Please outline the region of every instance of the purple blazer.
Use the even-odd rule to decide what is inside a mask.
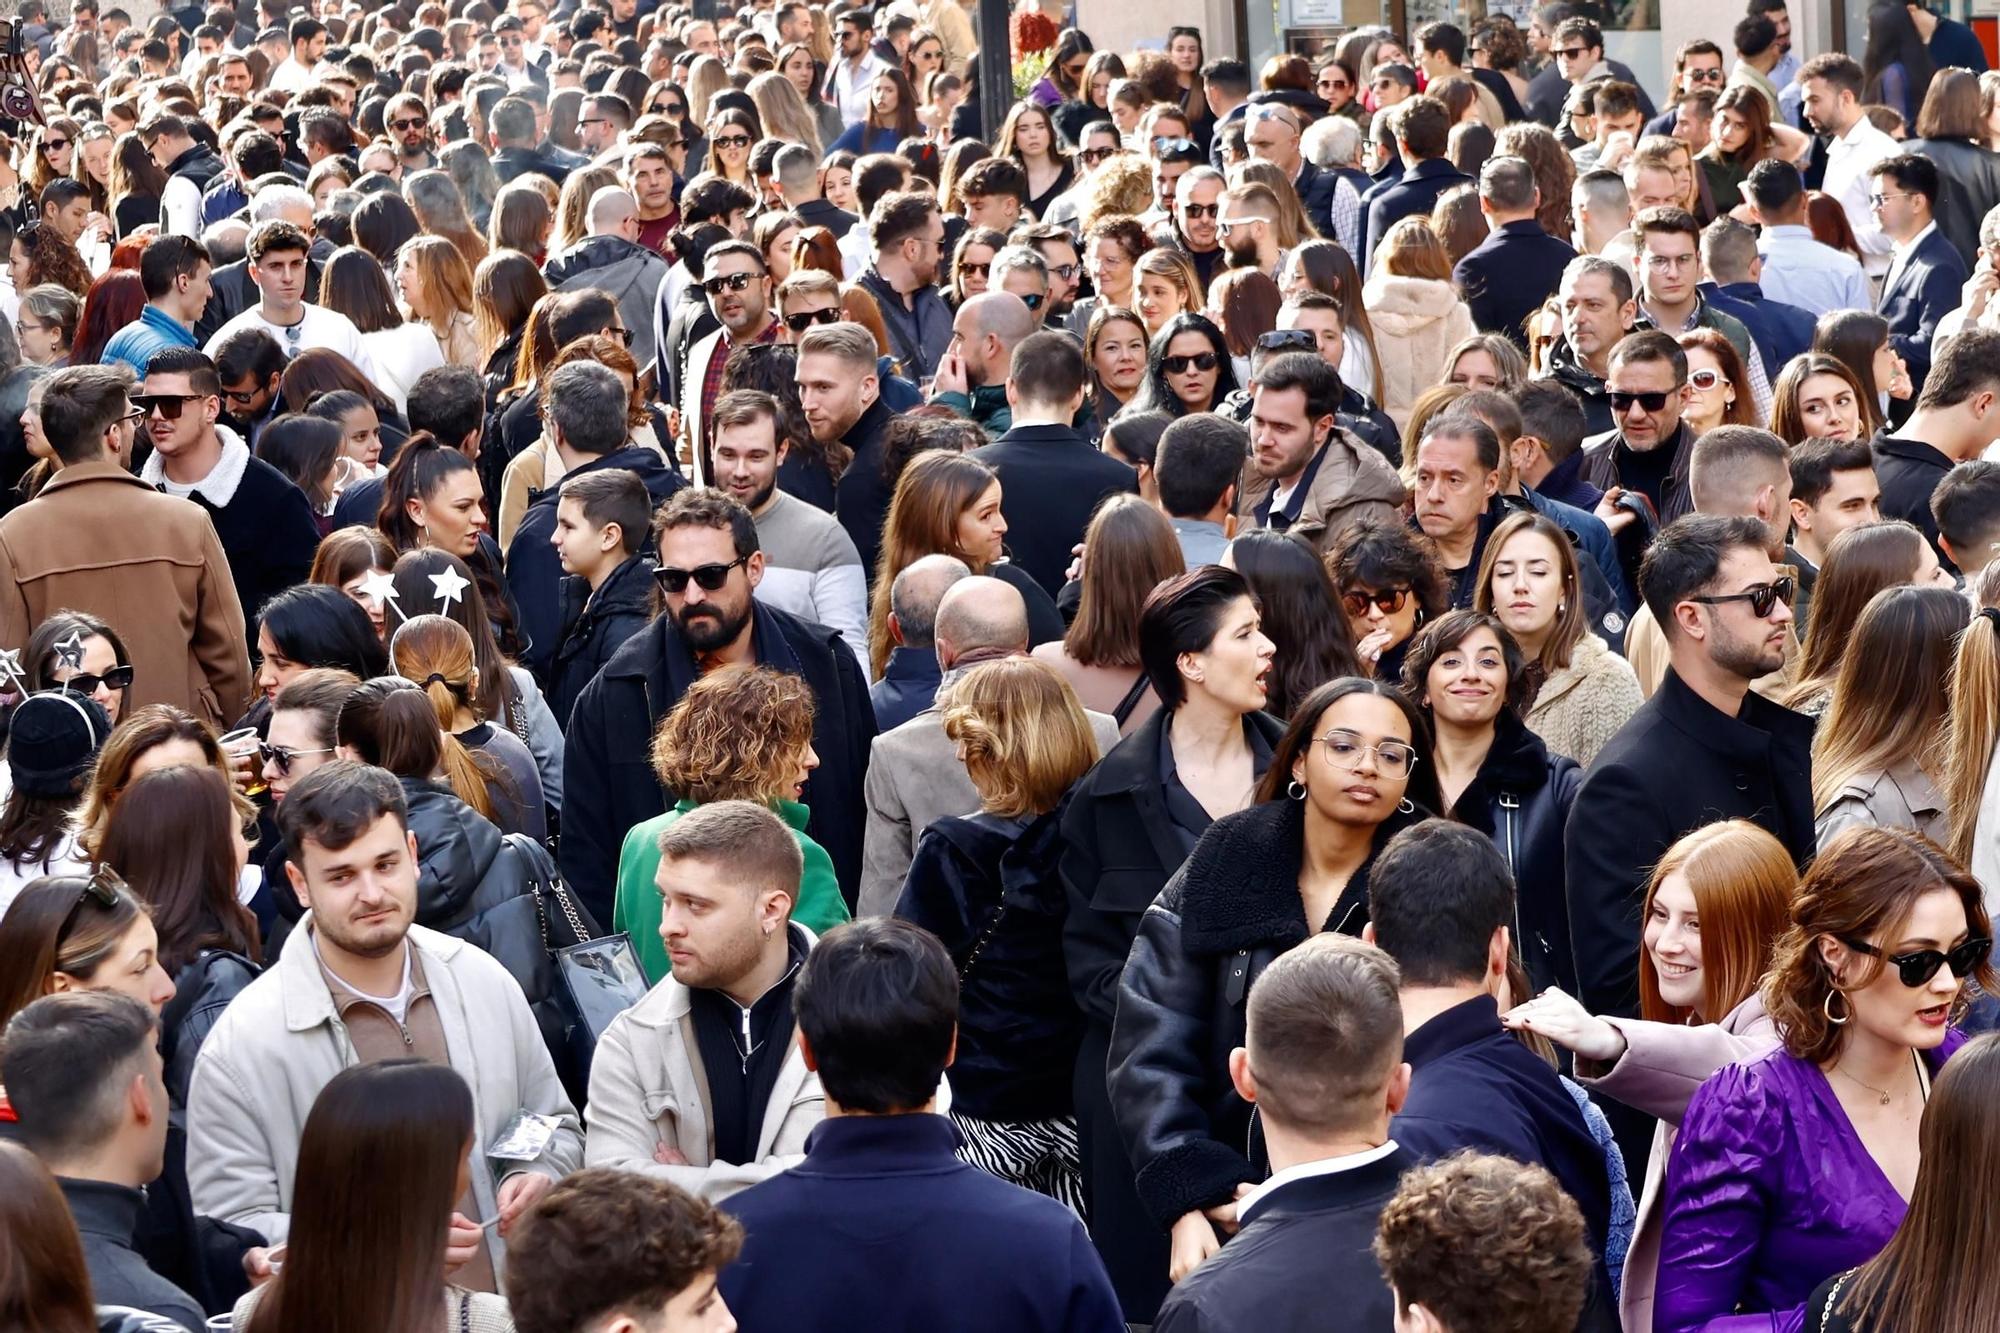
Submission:
[[[1907,1207],[1860,1141],[1821,1070],[1779,1049],[1753,1062],[1725,1067],[1694,1093],[1668,1162],[1654,1324],[1659,1333],[1800,1333],[1809,1295],[1823,1279],[1873,1259],[1899,1226]],[[1953,1029],[1925,1058],[1934,1073],[1966,1040]]]

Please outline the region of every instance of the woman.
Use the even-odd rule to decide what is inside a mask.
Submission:
[[[1481,333],[1464,340],[1448,352],[1444,361],[1445,383],[1464,386],[1470,390],[1495,390],[1511,394],[1527,381],[1528,369],[1525,357],[1510,339],[1498,333]]]
[[[1309,290],[1338,300],[1346,349],[1338,369],[1344,384],[1364,392],[1379,406],[1386,388],[1380,359],[1376,353],[1374,327],[1363,299],[1363,285],[1353,261],[1344,248],[1330,240],[1312,240],[1290,251],[1281,267],[1280,286],[1288,302]]]
[[[1810,615],[1795,682],[1779,700],[1784,706],[1818,718],[1829,704],[1836,675],[1863,609],[1884,588],[1906,585],[1951,587],[1953,580],[1940,566],[1934,551],[1918,529],[1903,520],[1885,520],[1851,527],[1834,539],[1815,581]]]
[[[1807,352],[1793,358],[1782,370],[1773,387],[1771,430],[1793,446],[1811,439],[1868,439],[1881,424],[1874,398],[1863,390],[1851,369],[1839,358],[1818,352]]]
[[[802,42],[789,42],[779,48],[776,71],[791,84],[813,117],[816,134],[811,142],[817,151],[837,139],[844,128],[840,110],[820,95],[819,71],[809,46]]]
[[[314,522],[322,538],[330,529],[332,512],[341,488],[350,477],[363,474],[351,472],[342,451],[343,435],[339,425],[315,415],[288,412],[271,421],[259,435],[255,456],[274,467],[303,492],[314,514]],[[355,401],[372,414],[372,407],[355,395]]]
[[[1523,122],[1508,125],[1496,134],[1495,154],[1519,156],[1529,163],[1535,177],[1540,198],[1535,217],[1550,235],[1565,236],[1570,235],[1572,190],[1577,174],[1574,161],[1551,129],[1539,123]]]
[[[116,142],[111,170],[112,213],[118,238],[122,240],[146,226],[157,226],[161,216],[160,207],[167,180],[166,173],[152,158],[146,146],[135,132],[120,134]]]
[[[1892,401],[1909,401],[1914,393],[1905,364],[1890,342],[1888,322],[1873,311],[1844,310],[1824,313],[1817,323],[1810,352],[1834,357],[1850,371],[1860,394],[1859,405],[1864,415],[1851,435],[1867,439],[1882,429],[1892,409]]]
[[[944,294],[955,310],[963,305],[965,301],[988,290],[992,259],[1006,244],[1005,234],[993,228],[970,226],[961,235],[953,253],[950,282]]]
[[[1722,425],[1757,425],[1754,400],[1740,354],[1726,336],[1714,330],[1702,328],[1680,334],[1676,340],[1687,355],[1690,392],[1682,416],[1696,437]]]
[[[338,483],[340,490],[360,479],[379,477],[387,471],[380,458],[383,449],[382,420],[374,405],[368,398],[348,390],[336,390],[318,395],[307,408],[305,415],[329,423],[335,428],[341,467]]]
[[[884,65],[874,74],[870,87],[868,110],[864,119],[848,126],[832,144],[832,148],[862,154],[892,152],[906,139],[920,137],[923,130],[917,121],[917,99],[913,88],[900,69]]]
[[[31,1002],[48,994],[86,990],[115,992],[142,1004],[157,1014],[174,994],[173,984],[158,959],[158,935],[147,909],[115,874],[101,869],[88,874],[44,876],[29,882],[0,920],[0,1027]]]
[[[1942,845],[1948,838],[1948,815],[1941,789],[1951,713],[1949,688],[1955,647],[1969,620],[1966,599],[1950,586],[1904,586],[1882,590],[1867,602],[1843,654],[1824,720],[1814,736],[1812,776],[1818,846],[1824,848],[1848,826],[1873,825],[1914,829]]]
[[[90,273],[76,247],[52,226],[38,221],[32,222],[14,235],[10,256],[10,272],[16,292],[25,292],[36,286],[46,283],[57,285],[71,292],[80,300],[88,293],[91,285]]]
[[[1391,836],[1437,806],[1436,789],[1424,721],[1394,685],[1352,677],[1323,684],[1303,701],[1278,744],[1251,808],[1215,820],[1143,919],[1120,981],[1108,1073],[1112,1104],[1134,1160],[1156,1166],[1170,1153],[1185,1169],[1141,1173],[1140,1196],[1157,1224],[1171,1225],[1170,1279],[1177,1281],[1221,1246],[1206,1211],[1237,1196],[1239,1186],[1264,1178],[1251,1157],[1251,1108],[1232,1087],[1221,1056],[1243,1042],[1247,990],[1274,957],[1318,932],[1359,934],[1368,921],[1368,869]]]
[[[1148,348],[1146,327],[1138,314],[1116,304],[1103,304],[1092,313],[1084,337],[1085,358],[1091,373],[1090,405],[1093,420],[1102,428],[1113,420],[1139,392],[1148,370]]]
[[[407,414],[409,390],[423,373],[446,363],[437,343],[421,324],[406,322],[381,264],[368,251],[349,246],[336,251],[326,262],[321,281],[322,304],[349,319],[361,334],[361,342],[379,376],[378,383],[399,415]],[[448,242],[439,242],[448,250],[456,257]]]
[[[1134,264],[1135,309],[1144,321],[1149,337],[1156,337],[1171,323],[1182,315],[1198,312],[1204,304],[1197,272],[1187,256],[1172,248],[1158,247],[1143,254]]]
[[[1135,297],[1135,266],[1139,257],[1152,248],[1152,239],[1134,217],[1113,215],[1098,219],[1084,235],[1082,259],[1094,293],[1078,303],[1071,316],[1070,327],[1086,326],[1098,307],[1113,306],[1130,310]]]
[[[1792,161],[1789,141],[1782,142],[1773,126],[1771,105],[1760,90],[1746,83],[1726,89],[1717,102],[1711,143],[1696,156],[1708,184],[1711,197],[1720,202],[1740,199],[1740,187],[1754,166],[1768,157],[1781,156]]]
[[[537,265],[525,255],[506,250],[489,255],[476,269],[473,282],[474,330],[490,411],[501,391],[513,385],[529,317],[549,289]]]
[[[30,693],[60,688],[92,698],[105,711],[111,726],[116,727],[128,707],[135,674],[122,639],[108,623],[88,613],[62,609],[47,616],[35,627],[22,654]]]
[[[409,435],[405,419],[385,390],[363,376],[357,367],[342,354],[327,348],[309,348],[295,355],[282,373],[279,393],[284,402],[311,405],[320,395],[338,390],[355,393],[367,399],[376,409],[380,429],[386,442],[400,445]]]
[[[1450,608],[1450,585],[1429,541],[1406,527],[1365,520],[1348,526],[1334,541],[1324,557],[1339,594],[1361,664],[1379,680],[1400,681],[1408,641],[1417,628]]]
[[[1097,121],[1110,119],[1108,100],[1112,80],[1127,77],[1127,68],[1121,54],[1108,50],[1095,50],[1085,59],[1075,92],[1058,105],[1053,114],[1056,127],[1065,144],[1074,149],[1081,147],[1085,127]]]
[[[1113,716],[1123,736],[1131,734],[1157,710],[1160,701],[1141,667],[1138,636],[1140,610],[1155,587],[1185,571],[1185,563],[1172,527],[1157,508],[1136,495],[1112,495],[1096,509],[1084,537],[1079,599],[1075,618],[1061,641],[1039,645],[1030,655],[1054,669],[1087,708]]]
[[[1213,137],[1216,118],[1208,105],[1201,71],[1205,58],[1202,34],[1198,28],[1190,26],[1173,26],[1168,31],[1167,52],[1179,90],[1178,104],[1190,120],[1192,135],[1198,143],[1208,143]]]
[[[920,26],[911,31],[907,48],[902,59],[902,70],[913,86],[921,84],[926,78],[943,71],[945,56],[943,40],[933,28]]]
[[[1568,924],[1563,834],[1583,773],[1575,759],[1551,752],[1521,718],[1534,689],[1534,674],[1500,620],[1489,612],[1462,609],[1449,612],[1417,634],[1404,663],[1403,686],[1432,723],[1441,813],[1488,835],[1505,859],[1517,887],[1516,944],[1535,991],[1577,985]]]
[[[1285,719],[1317,687],[1332,679],[1363,674],[1345,620],[1328,613],[1339,601],[1328,568],[1303,538],[1260,528],[1238,534],[1225,551],[1222,563],[1242,574],[1259,606],[1262,630],[1275,646],[1273,668],[1267,682],[1267,713]]]
[[[1665,1333],[1727,1327],[1730,1315],[1768,1314],[1773,1327],[1801,1327],[1803,1305],[1820,1281],[1878,1252],[1902,1221],[1922,1157],[1917,1128],[1935,1076],[1964,1038],[1950,1026],[1967,984],[1991,991],[1991,928],[1975,880],[1933,845],[1904,829],[1849,829],[1823,849],[1803,878],[1762,992],[1782,1047],[1755,1062],[1725,1066],[1693,1095],[1667,1168],[1655,1325]]]
[[[1163,411],[1176,417],[1211,411],[1239,387],[1230,359],[1228,346],[1217,326],[1200,314],[1189,312],[1176,315],[1153,336],[1147,359],[1145,377],[1126,410],[1138,412]]]
[[[1162,707],[1077,782],[1061,824],[1065,846],[1060,866],[1070,906],[1064,931],[1072,994],[1086,1017],[1074,1078],[1083,1166],[1091,1182],[1092,1241],[1107,1266],[1128,1320],[1150,1320],[1167,1291],[1166,1231],[1148,1216],[1136,1195],[1133,1164],[1116,1127],[1107,1086],[1107,1057],[1122,973],[1144,914],[1213,821],[1247,808],[1258,781],[1268,773],[1283,725],[1264,712],[1274,647],[1260,631],[1257,605],[1241,575],[1220,566],[1199,566],[1150,593],[1140,615],[1140,660]]]
[[[781,284],[790,272],[792,246],[803,227],[799,219],[793,212],[768,211],[759,215],[753,226],[751,240],[763,257],[772,284]]]
[[[480,553],[487,525],[479,477],[472,460],[421,431],[402,446],[384,479],[382,508],[376,525],[399,553],[432,545],[471,563]]]
[[[1011,109],[993,145],[995,156],[1012,158],[1027,174],[1029,195],[1028,210],[1037,218],[1044,217],[1053,201],[1071,187],[1075,179],[1075,165],[1058,140],[1053,119],[1046,108],[1031,101],[1020,101]]]
[[[488,247],[469,214],[459,188],[448,173],[440,170],[426,170],[411,175],[403,182],[403,194],[425,235],[448,241],[459,254],[468,274],[487,256]]]
[[[81,302],[78,295],[61,285],[50,283],[29,289],[21,295],[16,327],[22,362],[57,369],[68,365],[81,318]]]
[[[1730,820],[1704,826],[1679,839],[1664,854],[1650,875],[1642,906],[1639,1018],[1594,1017],[1569,995],[1553,989],[1503,1015],[1503,1024],[1528,1036],[1545,1038],[1576,1054],[1576,1075],[1590,1089],[1658,1118],[1620,1296],[1622,1327],[1632,1333],[1651,1333],[1657,1279],[1664,1179],[1669,1155],[1694,1087],[1728,1064],[1760,1058],[1778,1044],[1777,1032],[1757,990],[1782,932],[1799,879],[1788,852],[1770,833],[1745,820]]]
[[[525,743],[508,731],[494,728],[475,708],[478,679],[471,636],[462,626],[443,616],[427,614],[410,617],[390,637],[390,671],[416,683],[430,701],[445,735],[443,774],[460,799],[505,832],[519,832],[540,840],[547,837],[547,822],[537,766]]]
[[[464,1078],[451,1067],[417,1060],[394,1060],[343,1069],[320,1091],[307,1115],[298,1145],[294,1184],[299,1193],[282,1265],[274,1278],[238,1301],[229,1327],[237,1333],[272,1333],[315,1326],[394,1329],[428,1333],[512,1333],[504,1297],[450,1286],[444,1275],[459,1201],[473,1193],[469,1154],[478,1148],[473,1095]],[[372,1225],[356,1227],[353,1220],[366,1216]]]
[[[475,321],[472,271],[458,246],[443,237],[423,236],[406,243],[397,254],[395,270],[396,285],[414,324],[430,332],[442,363],[477,369],[481,363]]]
[[[257,644],[259,663],[254,681],[264,700],[273,700],[281,689],[305,670],[324,667],[343,669],[365,680],[385,673],[388,657],[369,617],[353,599],[336,589],[314,582],[287,589],[267,603],[259,620]]]
[[[747,90],[757,110],[767,135],[806,146],[817,157],[822,153],[824,144],[832,142],[821,138],[819,119],[809,107],[807,99],[795,83],[782,72],[777,69],[758,74],[750,80]]]
[[[106,740],[89,775],[89,787],[76,822],[78,842],[87,855],[100,846],[111,817],[125,790],[140,778],[159,769],[177,766],[207,766],[233,782],[234,773],[229,756],[223,754],[215,731],[205,723],[171,705],[144,705],[132,710]]]
[[[82,131],[81,122],[68,116],[59,115],[52,118],[35,132],[33,146],[22,165],[21,180],[26,190],[37,199],[50,184],[61,178],[76,179],[81,174],[76,165],[77,143]]]
[[[818,935],[850,918],[829,855],[805,832],[810,810],[802,803],[803,789],[819,761],[812,744],[815,701],[799,677],[760,666],[728,665],[695,680],[658,725],[651,748],[652,769],[664,790],[679,794],[675,809],[634,826],[626,833],[620,852],[611,929],[629,934],[650,982],[666,978],[671,964],[658,932],[663,909],[655,877],[660,862],[659,839],[677,818],[697,806],[723,800],[747,800],[770,807],[784,819],[800,846],[804,869],[791,918]]]
[[[1026,100],[1040,107],[1051,108],[1066,100],[1081,96],[1083,75],[1089,59],[1095,49],[1090,37],[1079,28],[1065,27],[1058,33],[1042,75],[1030,87]]]
[[[386,275],[401,247],[421,233],[415,213],[399,194],[385,191],[368,195],[352,216],[353,243],[376,258]]]
[[[1002,486],[995,472],[984,463],[963,455],[934,450],[919,454],[899,475],[885,522],[870,607],[869,640],[872,680],[882,677],[892,644],[889,633],[890,589],[898,572],[926,554],[947,553],[964,561],[973,572],[1001,579],[1021,592],[1026,603],[1031,645],[1062,639],[1062,619],[1049,596],[1033,578],[1006,559],[1004,539],[1008,526],[1002,512]]]
[[[94,759],[112,729],[104,709],[86,695],[60,690],[30,695],[13,710],[7,752],[8,791],[0,811],[0,915],[25,887],[42,876],[83,873],[86,863],[72,830],[73,818],[85,792]]]
[[[731,108],[720,111],[706,125],[709,152],[703,170],[757,191],[757,185],[749,170],[750,149],[758,137],[758,128],[748,112]],[[873,98],[871,93],[871,116]]]
[[[103,348],[114,334],[137,319],[146,304],[143,280],[136,271],[114,269],[96,278],[82,303],[77,332],[69,360],[74,365],[98,364],[101,360]]]
[[[821,191],[828,201],[844,211],[858,214],[858,198],[854,190],[853,173],[858,156],[849,152],[831,152],[823,159],[820,174]]]
[[[447,172],[461,193],[469,218],[484,238],[491,221],[493,207],[501,185],[484,145],[465,139],[447,143],[438,152],[441,168]]]
[[[364,610],[379,637],[385,638],[384,620],[387,607],[382,591],[395,564],[395,551],[377,530],[356,525],[331,532],[320,542],[309,577],[309,583],[337,588]]]
[[[1864,87],[1861,101],[1887,105],[1910,123],[1917,121],[1920,107],[1926,107],[1935,72],[1926,41],[1905,9],[1888,4],[1875,4],[1868,13],[1866,41],[1863,59]]]
[[[1158,504],[1158,488],[1155,466],[1160,438],[1176,418],[1165,412],[1137,412],[1125,411],[1103,429],[1098,445],[1101,451],[1135,470],[1140,496],[1150,503]],[[1218,533],[1217,555],[1222,541]]]
[[[1221,329],[1231,357],[1232,372],[1239,384],[1248,384],[1251,372],[1251,355],[1258,337],[1274,328],[1282,302],[1275,282],[1268,274],[1253,268],[1235,268],[1219,274],[1210,288],[1209,316]]]
[[[553,211],[546,197],[526,178],[508,183],[499,190],[492,209],[488,239],[492,254],[510,251],[526,256],[538,267],[548,258],[547,249],[553,223]]]
[[[1375,347],[1384,371],[1384,396],[1378,405],[1402,428],[1421,389],[1443,379],[1444,359],[1451,346],[1476,333],[1469,310],[1452,283],[1450,266],[1442,245],[1426,219],[1418,217],[1399,221],[1384,238],[1361,297],[1371,314]]]
[[[1062,803],[1069,789],[1097,760],[1097,743],[1078,699],[1058,672],[1045,664],[1015,659],[978,665],[952,687],[942,727],[963,758],[981,804],[971,815],[941,818],[922,831],[894,915],[928,929],[943,942],[957,966],[961,999],[951,1117],[965,1138],[965,1158],[990,1174],[1053,1198],[1081,1216],[1086,1210],[1071,1078],[1083,1023],[1069,992],[1061,939],[1066,906],[1060,873]]]

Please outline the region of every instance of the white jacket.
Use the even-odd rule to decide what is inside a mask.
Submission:
[[[1385,274],[1377,270],[1364,286],[1363,301],[1374,329],[1375,349],[1381,364],[1384,383],[1381,407],[1401,431],[1407,424],[1416,401],[1425,391],[1444,381],[1444,359],[1453,346],[1477,332],[1467,306],[1450,282]]]
[[[196,1212],[253,1228],[275,1246],[288,1235],[297,1157],[305,1120],[320,1090],[338,1073],[359,1063],[316,959],[308,913],[291,933],[276,964],[246,988],[226,1009],[198,1055],[187,1111],[189,1184]],[[450,936],[413,925],[409,933],[442,1025],[453,1068],[466,1078],[473,1092],[477,1144],[490,1144],[521,1109],[556,1118],[561,1124],[540,1158],[528,1163],[495,1163],[478,1149],[472,1155],[473,1191],[482,1220],[495,1218],[498,1181],[521,1170],[533,1170],[558,1180],[578,1167],[582,1154],[581,1130],[520,987],[502,965],[480,949]],[[495,1228],[487,1229],[486,1241],[496,1274],[504,1273],[505,1245]]]

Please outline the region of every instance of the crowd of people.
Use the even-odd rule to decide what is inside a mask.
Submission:
[[[1690,40],[1655,78],[1607,58],[1606,16],[1582,0],[1408,33],[1358,27],[1315,55],[1212,59],[1197,28],[1112,52],[1044,0],[989,33],[959,0],[651,4],[650,0],[215,0],[138,22],[105,0],[21,0],[0,185],[0,1321],[4,1329],[627,1333],[842,1329],[1696,1333],[1989,1329],[1982,1160],[2000,1148],[2000,982],[1990,964],[2000,853],[2000,83],[1970,30],[1919,5],[1877,0],[1861,54],[1795,52],[1786,0],[1751,0],[1725,42]],[[1007,46],[1024,90],[995,125],[982,118],[979,47]]]

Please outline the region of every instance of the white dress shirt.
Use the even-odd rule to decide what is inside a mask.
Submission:
[[[864,121],[869,109],[872,80],[887,65],[871,48],[865,49],[858,66],[837,53],[829,79],[833,102],[839,110],[844,124],[850,126]]]
[[[1822,192],[1839,201],[1857,238],[1866,272],[1872,277],[1885,273],[1889,265],[1891,242],[1882,231],[1868,202],[1874,187],[1869,171],[1876,163],[1900,153],[1900,145],[1861,114],[1847,133],[1829,141]]]
[[[1760,283],[1766,298],[1816,312],[1845,308],[1871,309],[1874,300],[1862,265],[1853,256],[1819,242],[1805,224],[1766,225],[1759,238],[1759,252],[1763,262]]]

